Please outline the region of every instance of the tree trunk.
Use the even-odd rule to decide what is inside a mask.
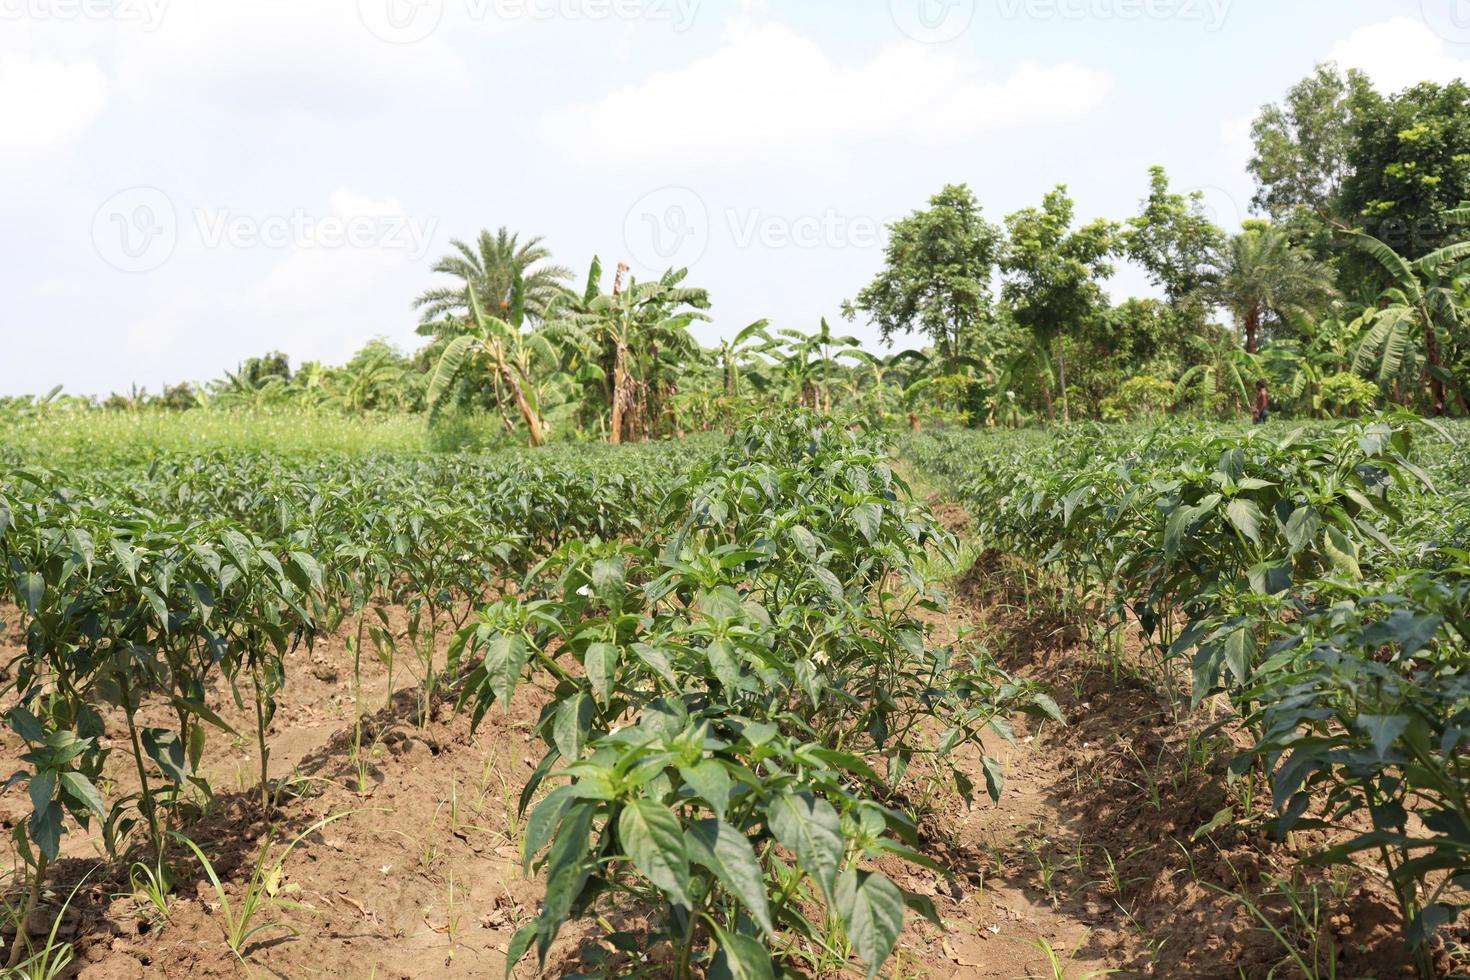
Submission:
[[[1252,307],[1248,312],[1245,323],[1245,335],[1246,353],[1253,354],[1258,353],[1259,337],[1259,332],[1261,321],[1261,311],[1259,307]]]
[[[1043,370],[1040,377],[1041,386],[1045,410],[1049,422],[1055,422],[1055,413],[1049,375],[1049,371]]]
[[[1064,346],[1059,341],[1057,354],[1059,373],[1059,383],[1064,425],[1070,423],[1069,399],[1067,390],[1065,353]]]
[[[614,365],[611,407],[610,444],[619,445],[622,441],[623,414],[623,404],[625,396],[625,360],[626,348],[620,341],[617,345]]]
[[[1432,322],[1425,322],[1425,347],[1426,359],[1429,366],[1430,395],[1433,417],[1442,417],[1446,411],[1445,387],[1443,382],[1433,369],[1442,369],[1437,335]]]
[[[496,408],[501,418],[507,434],[513,434],[514,426],[509,416],[505,410],[504,394],[500,374],[497,372],[493,374]]]
[[[526,397],[523,389],[505,364],[501,364],[500,369],[502,379],[507,388],[511,391],[518,408],[528,426],[529,442],[532,447],[539,447],[543,445],[544,439],[542,428],[538,417]]]

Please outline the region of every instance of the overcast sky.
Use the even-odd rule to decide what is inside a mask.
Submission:
[[[429,269],[451,240],[501,225],[544,237],[558,260],[582,274],[594,253],[644,274],[683,264],[715,300],[705,341],[766,316],[780,326],[812,328],[869,280],[882,260],[882,224],[915,209],[947,182],[969,182],[992,220],[1037,201],[1054,183],[1069,183],[1083,218],[1133,214],[1153,163],[1167,166],[1177,190],[1202,189],[1221,224],[1235,227],[1248,212],[1248,125],[1256,110],[1327,58],[1366,69],[1385,89],[1470,73],[1470,0],[259,0],[0,0],[0,395],[65,389],[88,394],[213,376],[266,349],[339,364],[374,335],[414,346],[412,298],[437,280]],[[1138,273],[1124,269],[1111,286],[1117,295],[1145,291]]]

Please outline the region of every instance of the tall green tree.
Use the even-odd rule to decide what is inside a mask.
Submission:
[[[1443,86],[1426,82],[1387,98],[1374,93],[1364,98],[1352,122],[1353,142],[1350,158],[1351,172],[1343,184],[1342,200],[1351,226],[1360,229],[1410,260],[1425,256],[1457,241],[1458,235],[1444,216],[1470,199],[1470,86],[1460,80]]]
[[[1112,258],[1120,251],[1119,226],[1102,218],[1074,230],[1075,204],[1062,184],[1046,194],[1040,207],[1024,209],[1005,217],[1008,240],[999,260],[1005,278],[1001,293],[1016,323],[1030,334],[1040,374],[1043,398],[1048,419],[1056,419],[1051,383],[1053,362],[1057,364],[1064,419],[1071,419],[1066,396],[1066,358],[1056,358],[1058,339],[1085,326],[1109,306],[1101,283],[1113,274]]]
[[[1153,283],[1163,290],[1171,305],[1178,307],[1194,299],[1207,280],[1212,259],[1227,239],[1225,233],[1211,221],[1205,210],[1201,191],[1186,195],[1170,192],[1167,172],[1159,165],[1150,168],[1150,194],[1143,201],[1138,215],[1130,219],[1123,234],[1123,243],[1127,256],[1145,269]]]
[[[1342,198],[1346,182],[1354,172],[1359,113],[1376,94],[1366,74],[1356,69],[1343,72],[1333,63],[1319,64],[1312,74],[1288,90],[1283,102],[1264,106],[1252,125],[1254,153],[1248,167],[1258,186],[1253,205],[1281,224],[1306,211],[1325,224],[1339,226],[1351,220]]]
[[[1318,261],[1305,249],[1293,243],[1284,228],[1264,222],[1250,222],[1243,232],[1231,238],[1214,260],[1211,280],[1202,292],[1214,303],[1229,310],[1241,332],[1246,353],[1257,354],[1264,332],[1289,322],[1294,315],[1314,315],[1337,296],[1333,268]]]
[[[853,299],[843,304],[843,315],[851,321],[860,313],[879,329],[882,339],[890,344],[895,335],[913,332],[927,336],[942,360],[951,365],[975,347],[977,331],[991,319],[993,273],[1000,249],[1001,231],[982,217],[980,204],[966,185],[949,185],[929,200],[929,206],[891,224],[883,271]]]
[[[550,263],[551,254],[539,236],[523,241],[503,226],[494,235],[483,229],[473,245],[457,239],[450,241],[455,251],[437,261],[432,271],[458,279],[454,285],[431,288],[420,295],[413,304],[422,317],[420,332],[433,336],[433,327],[449,316],[468,318],[471,314],[471,287],[480,301],[499,316],[509,309],[515,284],[519,281],[524,292],[525,316],[534,322],[541,321],[554,300],[561,295],[572,275],[570,269]]]

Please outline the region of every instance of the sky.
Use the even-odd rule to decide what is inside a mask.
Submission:
[[[1234,229],[1250,214],[1249,125],[1256,112],[1325,60],[1366,70],[1385,91],[1470,74],[1470,0],[252,0],[0,0],[0,396],[64,389],[90,395],[220,376],[247,357],[278,348],[299,361],[343,362],[374,336],[415,348],[413,297],[443,280],[430,269],[451,243],[501,226],[540,237],[580,284],[594,254],[647,276],[677,265],[711,293],[713,322],[697,327],[705,343],[763,317],[780,327],[815,328],[881,267],[885,225],[921,206],[946,183],[967,182],[994,222],[1065,182],[1083,220],[1135,214],[1152,164],[1165,165],[1177,191],[1200,190],[1218,223]],[[1109,285],[1115,297],[1149,292],[1142,274],[1124,266]],[[861,321],[843,327],[877,350],[876,333]]]

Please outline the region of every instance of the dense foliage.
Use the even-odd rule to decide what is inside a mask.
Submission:
[[[1307,827],[1333,828],[1337,842],[1317,859],[1343,863],[1371,850],[1389,874],[1415,954],[1428,977],[1426,939],[1463,910],[1470,895],[1470,514],[1464,445],[1408,415],[1331,426],[1230,432],[1196,426],[1165,426],[1143,433],[1080,427],[1044,440],[955,435],[913,440],[907,451],[920,465],[949,479],[975,515],[975,531],[986,545],[1015,553],[1058,573],[1114,634],[1138,629],[1166,687],[1182,677],[1194,706],[1223,697],[1257,742],[1233,764],[1243,779],[1265,767],[1281,833]]]
[[[676,944],[682,963],[770,976],[771,954],[846,957],[849,947],[875,972],[891,953],[907,906],[934,917],[927,900],[905,893],[867,863],[888,854],[929,866],[899,792],[916,758],[973,794],[950,755],[987,731],[1009,738],[1008,716],[1022,711],[1057,717],[1052,701],[964,645],[933,646],[917,610],[938,608],[918,563],[949,539],[891,469],[881,444],[811,413],[744,426],[726,445],[699,440],[593,453],[436,457],[290,457],[222,452],[56,471],[15,463],[0,469],[0,548],[25,650],[12,665],[7,724],[31,749],[9,785],[27,787],[32,814],[14,833],[36,898],[70,824],[98,826],[106,854],[170,881],[171,843],[213,794],[202,763],[221,739],[242,738],[209,705],[223,694],[253,708],[261,811],[275,807],[266,734],[288,676],[289,654],[328,631],[345,631],[350,652],[400,663],[418,681],[421,725],[439,696],[453,696],[479,719],[527,682],[547,692],[539,729],[549,749],[521,796],[524,810],[547,780],[563,781],[530,814],[524,857],[542,864],[548,892],[541,916],[517,937],[518,954],[535,944],[543,958],[566,919],[622,894],[666,908],[656,927]],[[138,792],[104,797],[105,730],[112,727],[137,778]],[[407,610],[407,641],[387,628],[385,603]],[[986,756],[982,764],[990,797],[1001,794],[1000,763]],[[821,899],[834,918],[811,920],[811,901]]]

